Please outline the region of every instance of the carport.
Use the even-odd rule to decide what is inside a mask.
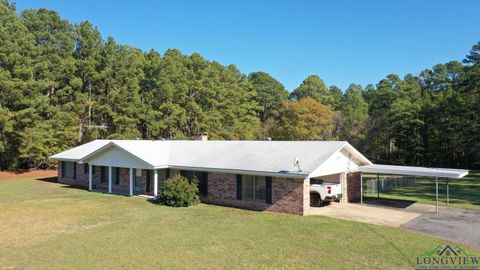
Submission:
[[[373,164],[369,165],[361,166],[357,169],[361,172],[360,177],[360,200],[363,205],[363,178],[362,173],[369,173],[384,174],[399,175],[418,176],[431,177],[435,177],[436,185],[436,213],[438,213],[439,200],[438,187],[438,178],[457,179],[462,178],[468,174],[468,170],[455,169],[439,168],[416,167],[410,166],[384,165],[378,164]],[[447,191],[446,189],[447,205],[449,198],[449,191],[448,180],[447,183]]]

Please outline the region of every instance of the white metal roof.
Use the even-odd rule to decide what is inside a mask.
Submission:
[[[81,159],[106,145],[112,141],[109,140],[95,140],[88,143],[78,146],[57,154],[49,157],[49,158],[54,160],[71,161],[77,161]]]
[[[199,168],[206,168],[219,171],[226,170],[258,172],[265,172],[288,176],[306,176],[322,164],[335,153],[341,150],[351,152],[353,157],[361,166],[372,163],[345,141],[174,141],[130,140],[97,140],[49,157],[50,159],[83,162],[88,162],[89,158],[111,147],[117,147],[135,156],[156,168],[164,167],[192,169]],[[293,163],[295,158],[299,158],[301,173]]]
[[[416,167],[410,166],[384,165],[378,164],[359,166],[359,171],[369,173],[395,174],[400,175],[405,175],[422,176],[433,177],[454,178],[458,179],[463,177],[468,174],[468,170],[455,169],[439,168]]]

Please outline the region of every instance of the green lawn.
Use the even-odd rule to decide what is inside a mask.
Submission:
[[[450,206],[455,207],[475,209],[480,209],[480,171],[471,171],[467,176],[461,179],[450,179],[449,181]],[[409,200],[427,204],[435,204],[435,178],[417,177],[415,185],[406,187],[398,188],[385,192],[380,192],[380,198],[385,199]],[[442,206],[446,206],[446,179],[439,179],[439,204]],[[365,194],[366,198],[375,198],[378,196]],[[377,176],[371,175],[366,175],[363,179],[368,179]]]
[[[385,269],[410,269],[414,267],[415,257],[433,249],[442,240],[402,230],[317,216],[305,217],[274,213],[249,211],[210,205],[201,205],[189,208],[172,208],[152,204],[143,199],[96,193],[70,188],[64,185],[31,179],[16,180],[0,180],[0,269],[130,269],[135,268],[156,269],[305,269],[364,269],[368,268]],[[468,248],[470,252],[479,253],[480,251]]]

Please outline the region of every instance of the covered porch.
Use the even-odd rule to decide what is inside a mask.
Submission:
[[[114,166],[109,166],[90,164],[83,164],[88,167],[86,170],[88,174],[88,191],[97,191],[106,193],[110,193],[128,196],[135,196],[140,195],[157,197],[159,188],[168,177],[169,169],[155,169],[133,168],[129,168]]]

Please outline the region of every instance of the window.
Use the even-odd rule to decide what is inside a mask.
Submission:
[[[101,177],[100,182],[103,183],[107,182],[108,180],[109,174],[108,167],[104,166],[101,166]]]
[[[77,163],[71,162],[62,162],[63,172],[63,174],[62,172],[63,177],[68,178],[75,179],[75,164]]]
[[[113,180],[115,185],[119,185],[120,183],[120,178],[119,175],[120,177],[119,169],[121,168],[116,167],[112,167],[112,180]]]
[[[157,170],[158,176],[158,188],[159,188],[163,186],[165,181],[167,178],[167,169],[159,169],[161,170]]]
[[[195,176],[195,172],[193,171],[189,171],[181,170],[180,173],[180,175],[188,179],[190,183],[194,178]]]
[[[180,175],[186,178],[191,182],[194,178],[198,180],[199,191],[201,195],[206,196],[208,195],[208,174],[207,172],[195,171],[188,171],[180,170]]]
[[[146,173],[146,191],[147,193],[151,192],[152,188],[152,182],[153,184],[152,177],[153,179],[152,175],[153,171],[149,170]]]
[[[260,200],[265,201],[266,197],[266,178],[263,176],[257,176],[243,175],[242,178],[242,197],[246,199],[256,200]]]

